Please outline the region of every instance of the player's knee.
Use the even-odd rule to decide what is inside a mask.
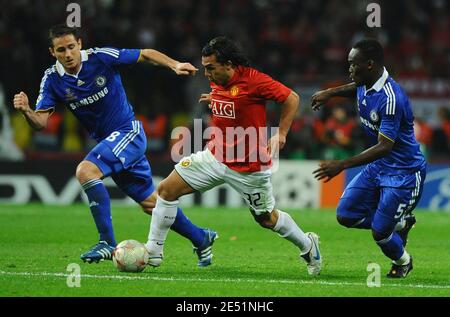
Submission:
[[[77,166],[76,173],[76,177],[78,180],[80,184],[82,184],[88,181],[93,179],[97,179],[102,177],[102,173],[100,171],[93,163],[87,161],[83,161]]]
[[[383,240],[389,237],[390,234],[384,233],[382,233],[372,228],[372,236],[374,240],[374,241],[378,242]]]
[[[157,190],[158,196],[165,200],[169,201],[173,201],[178,199],[179,198],[170,186],[163,180],[158,186]]]
[[[265,214],[258,215],[254,215],[254,218],[258,223],[261,227],[269,229],[273,229],[276,223],[274,221],[270,213],[263,213]]]
[[[349,228],[353,227],[360,219],[350,218],[345,216],[348,214],[348,209],[349,211],[352,207],[348,199],[341,199],[338,204],[336,211],[336,218],[338,223],[343,226]]]
[[[268,229],[272,229],[274,226],[274,224],[269,220],[257,220],[257,221],[261,227]]]
[[[340,215],[336,215],[337,222],[341,225],[348,228],[352,228],[359,220],[359,219],[345,217]]]

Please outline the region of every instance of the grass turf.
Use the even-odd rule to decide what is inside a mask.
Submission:
[[[173,297],[222,296],[268,297],[277,296],[297,297],[304,296],[450,296],[450,214],[419,211],[415,212],[418,222],[410,234],[408,250],[414,257],[414,269],[406,279],[391,280],[384,277],[390,266],[389,260],[384,257],[367,230],[346,229],[337,225],[333,210],[291,210],[291,214],[304,230],[317,232],[321,238],[321,250],[325,265],[320,276],[312,277],[307,275],[305,264],[299,261],[299,252],[293,245],[273,233],[258,226],[246,209],[216,208],[195,207],[187,209],[186,213],[195,224],[216,229],[220,236],[214,245],[214,264],[202,269],[196,266],[197,259],[192,250],[190,242],[171,231],[166,243],[164,264],[158,268],[147,268],[143,273],[120,273],[109,261],[98,264],[84,264],[79,259],[79,255],[88,249],[97,239],[95,227],[88,208],[83,205],[63,206],[49,206],[33,204],[24,206],[0,205],[0,296],[169,296]],[[117,242],[126,239],[146,240],[150,219],[135,206],[127,207],[113,206],[113,217]],[[81,266],[80,287],[67,287],[67,265],[75,262]],[[366,282],[370,272],[366,271],[369,263],[378,263],[381,267],[381,287],[368,287]]]

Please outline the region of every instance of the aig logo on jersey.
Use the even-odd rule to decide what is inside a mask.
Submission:
[[[97,76],[95,79],[95,81],[96,85],[100,88],[104,86],[105,86],[106,82],[106,78],[103,76]]]
[[[370,119],[374,122],[378,122],[379,118],[378,114],[377,114],[376,110],[372,110],[370,113]]]
[[[234,119],[235,117],[235,109],[234,102],[230,101],[225,101],[213,99],[211,99],[211,105],[210,107],[212,111],[212,114],[217,117],[228,118]]]

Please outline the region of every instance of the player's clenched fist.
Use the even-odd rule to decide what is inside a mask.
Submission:
[[[22,112],[26,112],[26,111],[30,110],[29,101],[27,95],[23,92],[21,91],[20,93],[15,95],[13,100],[14,108]]]

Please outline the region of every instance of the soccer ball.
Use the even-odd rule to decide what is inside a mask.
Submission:
[[[148,261],[149,256],[148,252],[143,244],[135,240],[124,240],[118,244],[113,253],[113,263],[116,268],[120,271],[125,272],[140,272],[144,270]]]

